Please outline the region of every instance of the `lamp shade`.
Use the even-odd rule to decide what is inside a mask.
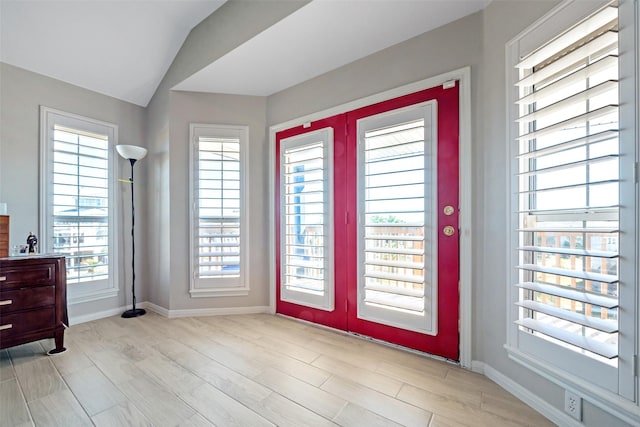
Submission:
[[[131,145],[116,145],[116,149],[119,155],[124,158],[127,159],[139,160],[145,157],[147,153],[147,149],[142,147]]]

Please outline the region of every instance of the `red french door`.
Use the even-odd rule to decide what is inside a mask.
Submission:
[[[454,359],[458,359],[459,277],[458,201],[459,197],[459,92],[457,84],[432,88],[276,133],[277,261],[276,312]]]

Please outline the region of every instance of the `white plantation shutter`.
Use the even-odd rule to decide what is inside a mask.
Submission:
[[[280,167],[281,257],[281,300],[330,311],[334,309],[333,252],[333,128],[326,128],[321,130],[285,139],[280,142]]]
[[[40,215],[39,252],[65,255],[67,279],[69,286],[68,301],[72,304],[112,297],[118,294],[118,275],[113,273],[113,262],[118,259],[115,234],[118,229],[116,212],[118,199],[115,195],[115,166],[113,149],[117,143],[118,129],[116,125],[48,108],[43,106],[41,110],[40,195]]]
[[[193,276],[191,292],[193,296],[209,296],[210,288],[225,289],[244,288],[245,231],[244,204],[244,161],[246,146],[246,130],[242,128],[200,125],[192,125],[192,249]]]
[[[517,321],[520,333],[531,334],[612,366],[617,366],[618,349],[619,191],[618,55],[617,8],[607,7],[558,37],[518,63],[521,78],[517,85],[520,96],[518,102],[518,199],[519,281],[515,285],[519,290],[517,304],[520,308]]]
[[[433,207],[436,200],[436,152],[434,128],[435,105],[429,103],[358,120],[359,150],[359,210],[361,214],[359,228],[359,317],[428,334],[437,334],[437,286],[435,229],[437,224]]]
[[[54,124],[52,155],[52,192],[51,196],[52,216],[48,246],[56,253],[65,255],[68,284],[95,280],[107,280],[109,272],[109,152],[109,142],[108,135],[95,134]]]

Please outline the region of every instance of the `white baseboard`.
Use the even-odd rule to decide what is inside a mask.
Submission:
[[[254,314],[269,313],[269,306],[230,307],[226,308],[189,309],[170,310],[152,303],[146,302],[144,306],[150,310],[168,318],[190,317],[207,316],[225,315],[246,314]]]
[[[485,363],[478,361],[472,361],[471,369],[476,372],[484,375],[496,383],[554,423],[564,427],[584,427],[584,425],[563,412],[539,397],[524,387]]]
[[[124,306],[111,309],[79,316],[69,316],[69,326],[71,326],[100,319],[114,316],[122,313],[129,308]]]
[[[168,318],[190,317],[203,316],[229,315],[240,314],[251,314],[270,313],[269,306],[234,307],[226,308],[191,309],[175,310],[169,310],[163,307],[150,302],[143,302],[135,304],[137,307],[147,309]],[[130,308],[129,306],[124,306],[89,314],[77,316],[71,316],[69,319],[70,326],[113,316],[118,315]]]

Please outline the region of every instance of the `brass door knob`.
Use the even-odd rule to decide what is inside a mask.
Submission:
[[[444,235],[449,236],[451,236],[455,234],[455,228],[452,226],[445,226],[443,230]]]
[[[448,205],[443,208],[443,213],[447,216],[453,215],[453,214],[455,211],[454,207],[450,205]]]

